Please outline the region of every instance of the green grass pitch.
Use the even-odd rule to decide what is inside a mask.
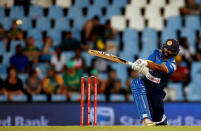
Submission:
[[[155,127],[135,126],[96,126],[98,127],[92,126],[82,126],[84,127],[78,126],[53,126],[33,127],[25,127],[7,126],[8,127],[4,126],[5,127],[0,127],[0,131],[201,131],[201,126],[164,126],[166,127],[159,126]]]

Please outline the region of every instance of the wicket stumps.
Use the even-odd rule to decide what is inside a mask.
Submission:
[[[94,88],[94,124],[96,127],[97,123],[97,77],[93,76],[89,76],[91,77],[82,77],[81,80],[81,112],[80,125],[83,126],[84,124],[84,96],[85,90],[84,92],[85,84],[85,80],[87,80],[87,124],[88,126],[91,125],[90,120],[90,114],[91,98],[91,81],[93,78],[94,82],[94,86],[93,84]]]

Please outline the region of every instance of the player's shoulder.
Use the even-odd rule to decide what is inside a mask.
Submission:
[[[157,54],[162,53],[162,50],[160,49],[156,49],[152,51],[154,52],[152,53]]]

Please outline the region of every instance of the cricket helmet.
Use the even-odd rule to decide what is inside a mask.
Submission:
[[[163,55],[164,53],[164,48],[168,49],[166,50],[171,50],[173,53],[170,55],[166,56],[168,59],[169,57],[169,59],[174,57],[178,55],[176,54],[178,54],[180,49],[179,48],[179,42],[177,40],[173,39],[168,39],[163,45],[162,50],[163,48]]]

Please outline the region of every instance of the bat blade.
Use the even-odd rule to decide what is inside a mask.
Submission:
[[[88,50],[88,54],[103,58],[110,60],[114,62],[115,62],[127,65],[131,65],[132,63],[128,61],[118,57],[112,54],[106,52],[95,50]]]

